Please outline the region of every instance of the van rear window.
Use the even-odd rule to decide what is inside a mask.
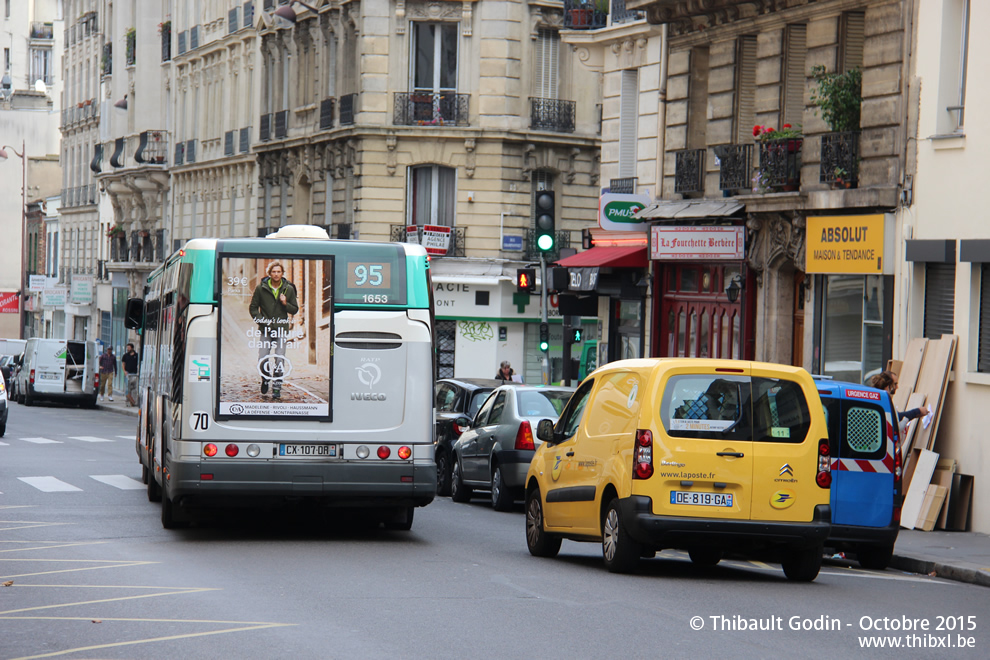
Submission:
[[[748,377],[707,374],[673,376],[667,383],[661,404],[661,415],[666,432],[673,437],[745,440],[750,438],[750,424],[748,412],[750,397],[750,383]]]
[[[801,386],[796,382],[778,379],[754,377],[752,381],[753,391],[753,441],[765,442],[802,443],[807,436],[811,423],[809,408]]]

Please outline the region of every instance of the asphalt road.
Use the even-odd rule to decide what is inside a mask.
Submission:
[[[829,561],[814,584],[788,583],[778,566],[743,560],[726,561],[712,569],[697,568],[681,553],[667,551],[644,563],[638,576],[611,575],[603,568],[598,545],[565,542],[557,560],[533,559],[526,550],[521,503],[511,513],[492,512],[483,495],[467,506],[442,498],[417,512],[411,533],[370,529],[359,520],[300,508],[286,513],[229,515],[192,529],[169,532],[160,527],[159,505],[148,502],[134,451],[134,419],[108,412],[13,405],[6,435],[0,442],[0,588],[0,658],[480,658],[697,658],[701,657],[986,658],[990,653],[990,589],[893,571],[866,571]],[[867,637],[902,644],[900,651],[862,648]]]

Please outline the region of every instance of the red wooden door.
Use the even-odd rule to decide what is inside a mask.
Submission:
[[[665,264],[662,279],[662,297],[660,313],[659,355],[663,357],[684,357],[741,358],[741,331],[743,295],[734,303],[729,303],[724,287],[740,269],[740,264],[697,263],[699,264]]]

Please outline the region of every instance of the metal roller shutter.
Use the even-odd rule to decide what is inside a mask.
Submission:
[[[938,339],[944,334],[954,334],[954,298],[956,263],[941,263],[927,262],[925,266],[925,294],[924,337],[928,339]]]

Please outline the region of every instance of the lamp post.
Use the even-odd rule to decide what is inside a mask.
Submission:
[[[27,243],[26,208],[26,158],[25,143],[22,139],[22,148],[20,152],[8,145],[4,145],[0,150],[0,162],[6,161],[8,157],[6,149],[9,149],[22,160],[22,201],[21,210],[22,222],[21,253],[21,271],[20,312],[19,316],[20,324],[19,338],[25,339],[25,324],[26,318],[25,301],[27,294],[27,252],[26,247]]]

